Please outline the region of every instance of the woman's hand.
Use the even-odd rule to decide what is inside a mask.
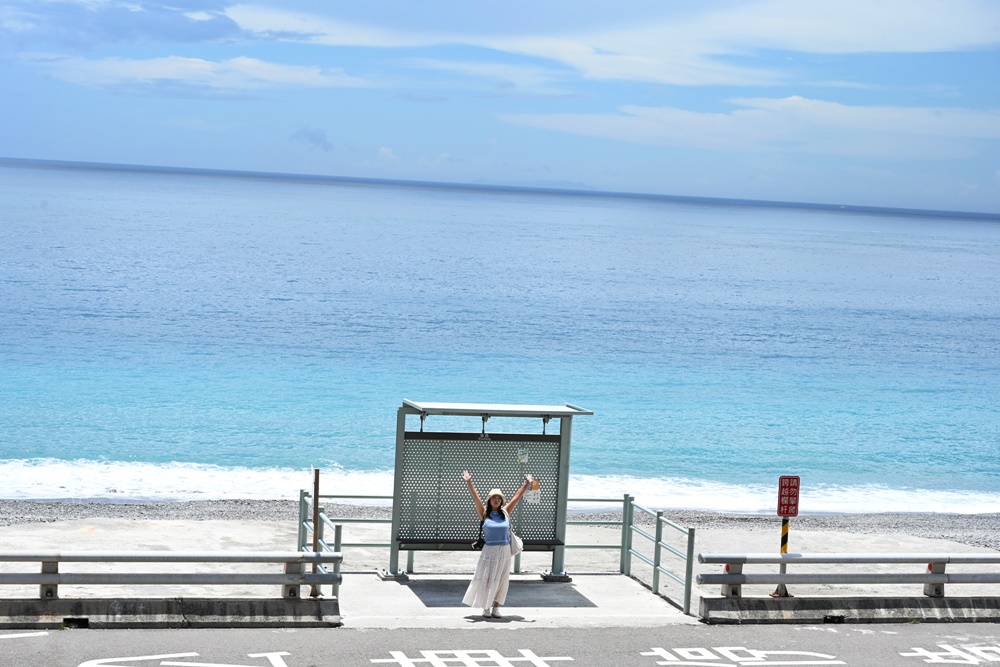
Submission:
[[[467,483],[470,483],[472,479],[472,475],[466,470],[462,473],[463,480]]]
[[[526,485],[530,486],[533,481],[533,476],[530,474],[525,474],[525,485]]]

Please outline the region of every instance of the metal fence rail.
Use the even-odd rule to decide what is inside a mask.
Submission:
[[[944,584],[989,584],[1000,583],[1000,572],[950,573],[945,572],[947,564],[978,565],[991,564],[1000,566],[1000,554],[945,554],[893,553],[871,554],[845,553],[807,554],[783,554],[748,553],[744,554],[698,554],[699,562],[707,564],[721,564],[725,566],[725,574],[702,574],[697,577],[698,584],[721,584],[724,597],[741,597],[741,585],[802,584],[924,584],[924,594],[930,597],[944,597]],[[868,572],[748,574],[742,572],[745,564],[769,564],[792,565],[816,564],[859,565],[921,564],[927,568],[923,573],[911,572],[898,573],[882,572],[874,573]]]
[[[300,490],[298,537],[298,547],[300,551],[312,551],[307,539],[312,533],[312,494],[305,490]],[[623,499],[613,498],[570,498],[568,502],[585,503],[622,504],[622,521],[601,521],[567,520],[566,525],[577,525],[614,526],[620,528],[624,536],[626,529],[625,515],[630,496],[626,494]],[[392,519],[329,517],[321,506],[319,515],[321,524],[320,533],[320,546],[326,549],[340,551],[327,545],[323,538],[325,532],[324,526],[335,530],[338,524],[353,523],[390,524]],[[392,496],[380,495],[352,495],[320,494],[319,499],[341,500],[348,499],[381,500],[392,500]],[[624,542],[623,536],[622,545],[578,544],[564,544],[565,549],[586,549],[623,550]],[[336,542],[337,547],[357,547],[390,548],[392,543],[364,542]],[[410,550],[407,554],[406,572],[412,573],[414,564],[414,551]],[[517,554],[514,558],[514,573],[520,572],[521,555]],[[620,571],[624,572],[624,555],[622,555]]]
[[[312,494],[305,490],[300,490],[298,534],[298,547],[300,551],[307,546],[307,540],[312,531]],[[321,507],[320,517],[323,524],[334,529],[337,524],[357,523],[384,524],[392,524],[392,519],[334,517],[330,517],[326,514],[325,509]],[[321,504],[324,499],[339,500],[392,500],[392,495],[336,495],[320,494],[318,497]],[[347,542],[340,545],[346,547],[391,547],[390,543]]]
[[[626,494],[625,499],[613,498],[568,498],[568,502],[577,503],[584,503],[621,504],[623,520],[619,521],[597,520],[566,520],[567,527],[573,525],[586,526],[615,526],[624,531],[624,523],[625,509],[628,497]],[[565,549],[616,550],[621,550],[621,545],[589,544],[572,544],[567,542],[564,546]],[[514,573],[520,572],[520,553],[514,557]],[[571,512],[568,516],[572,516]]]
[[[57,599],[59,585],[281,585],[284,598],[298,598],[300,585],[340,584],[340,573],[306,573],[305,569],[308,564],[341,563],[342,553],[254,552],[91,551],[0,551],[0,562],[32,562],[40,564],[40,571],[25,573],[0,573],[0,585],[40,584],[39,597],[46,599]],[[284,565],[284,573],[243,573],[229,572],[207,573],[92,573],[67,573],[59,571],[59,563],[206,563],[242,564],[276,563]]]
[[[312,494],[305,490],[300,490],[297,547],[298,551],[304,553],[313,553],[313,547],[308,538],[313,535],[319,553],[341,553],[344,547],[362,547],[391,548],[391,543],[353,542],[343,542],[342,524],[351,523],[392,524],[392,519],[329,517],[322,506],[317,509],[319,522],[314,534],[313,520],[314,510]],[[375,495],[351,495],[321,494],[317,497],[321,503],[323,499],[340,500],[391,500],[393,496]],[[321,563],[315,566],[314,571],[339,575],[341,563],[335,562],[332,569],[328,570]],[[326,528],[334,529],[334,541],[332,545],[326,541]],[[339,581],[331,584],[331,595],[339,596]],[[412,571],[412,552],[409,553],[409,570]],[[314,592],[319,593],[319,587],[314,585]]]
[[[655,512],[635,504],[633,495],[625,494],[620,498],[568,498],[568,502],[612,504],[622,506],[622,517],[621,521],[601,520],[566,520],[567,527],[573,525],[614,526],[621,529],[621,544],[565,544],[564,549],[589,549],[616,550],[620,552],[619,572],[631,577],[631,557],[636,557],[653,567],[653,593],[660,595],[660,575],[664,574],[684,586],[683,611],[689,615],[694,581],[693,573],[695,529],[681,526],[663,517],[663,511]],[[317,543],[321,551],[339,551],[343,547],[392,548],[392,543],[360,542],[341,542],[341,523],[388,524],[392,519],[329,517],[324,508],[320,507]],[[313,495],[307,490],[300,490],[298,545],[299,551],[312,552],[312,544],[309,539],[313,532]],[[633,523],[636,508],[656,518],[656,534],[652,535]],[[319,494],[319,500],[392,500],[393,496],[379,495],[333,495]],[[680,532],[686,536],[686,545],[683,552],[663,540],[664,527]],[[653,542],[653,559],[632,548],[633,532]],[[679,574],[661,565],[664,551],[682,560],[685,573]],[[412,573],[414,565],[414,550],[407,550],[406,572]],[[334,545],[329,545],[325,540],[325,528],[335,529]],[[521,553],[514,557],[514,572],[520,572]],[[339,565],[335,565],[334,572],[339,572]],[[338,591],[334,585],[334,596]]]
[[[659,594],[660,582],[660,574],[664,574],[684,586],[683,609],[684,614],[690,614],[693,577],[695,531],[694,527],[683,527],[663,517],[663,510],[654,511],[636,504],[633,496],[626,496],[627,517],[623,517],[623,523],[628,527],[623,532],[622,558],[623,562],[622,573],[631,576],[631,560],[633,556],[653,567],[651,589],[655,594]],[[663,530],[665,526],[686,535],[686,548],[683,552],[663,541]],[[684,564],[685,571],[682,576],[662,566],[663,550],[681,559]],[[650,534],[634,523],[636,509],[655,518],[655,534]],[[653,557],[649,558],[633,548],[633,537],[634,533],[653,542]]]

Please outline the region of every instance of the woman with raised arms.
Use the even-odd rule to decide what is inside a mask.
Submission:
[[[501,618],[500,607],[505,601],[508,588],[511,559],[509,516],[533,480],[532,475],[525,475],[525,481],[508,502],[500,488],[493,488],[487,495],[484,504],[474,486],[470,472],[464,470],[463,478],[473,499],[479,517],[482,523],[482,534],[485,542],[472,580],[463,599],[463,604],[483,608],[482,617]]]

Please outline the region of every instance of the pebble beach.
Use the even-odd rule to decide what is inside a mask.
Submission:
[[[224,500],[125,504],[121,503],[66,501],[8,501],[0,501],[0,527],[17,525],[60,522],[98,518],[134,520],[217,521],[295,521],[298,513],[297,502],[289,500]],[[806,531],[853,533],[879,535],[905,535],[924,538],[948,540],[971,546],[1000,550],[1000,513],[974,514],[932,513],[891,513],[835,514],[805,514],[792,519],[794,528]],[[675,523],[700,529],[730,529],[746,531],[773,531],[778,520],[774,515],[726,513],[683,510],[667,511],[663,515]],[[347,505],[327,505],[327,515],[349,518],[391,518],[391,508],[387,506]],[[578,520],[621,520],[620,512],[573,512],[572,518]],[[652,523],[652,518],[639,512],[637,523]]]

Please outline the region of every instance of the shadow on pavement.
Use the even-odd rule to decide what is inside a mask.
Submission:
[[[576,608],[597,607],[597,605],[577,590],[572,583],[550,583],[542,581],[511,581],[504,607],[557,608]],[[454,607],[459,604],[465,593],[469,582],[465,580],[446,579],[420,579],[398,584],[408,587],[425,607]],[[501,621],[505,619],[490,619],[494,621]],[[480,620],[487,621],[478,615]]]

